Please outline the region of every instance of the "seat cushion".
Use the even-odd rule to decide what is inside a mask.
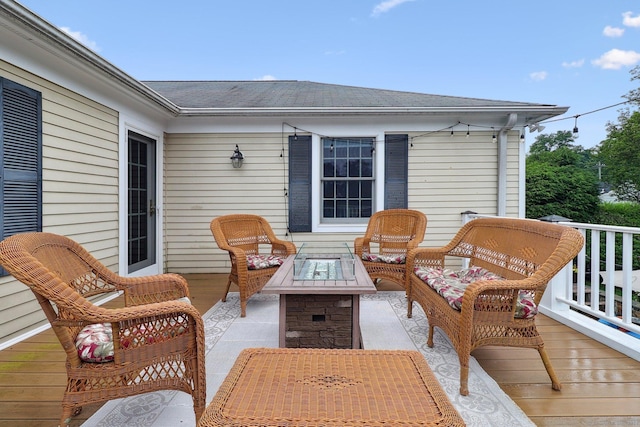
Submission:
[[[402,254],[403,255],[383,255],[364,252],[362,255],[362,260],[370,262],[378,262],[392,264],[404,264],[406,261],[406,255]]]
[[[102,363],[114,361],[114,350],[113,335],[111,323],[99,323],[85,326],[76,337],[75,343],[79,358],[86,362]],[[126,348],[131,343],[125,338],[121,345]],[[145,326],[141,326],[139,330],[140,335],[144,335]],[[189,298],[184,297],[177,300],[190,303]],[[163,323],[161,320],[158,329],[163,329]],[[167,328],[165,324],[165,328],[172,332],[173,328]]]
[[[477,267],[472,267],[455,272],[447,269],[424,267],[415,267],[414,272],[417,276],[446,300],[451,307],[457,310],[461,310],[462,302],[462,298],[466,289],[469,284],[479,280],[503,280],[502,277],[483,268]],[[528,319],[534,317],[537,313],[537,307],[533,299],[533,295],[528,291],[520,291],[516,306],[515,318],[519,318]]]
[[[284,258],[276,255],[261,255],[257,254],[255,255],[247,255],[247,265],[249,270],[254,270],[268,268],[282,265],[284,262]]]

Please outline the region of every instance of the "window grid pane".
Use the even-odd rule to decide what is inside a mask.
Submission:
[[[373,174],[373,150],[374,138],[322,138],[323,163],[322,190],[322,205],[323,219],[339,219],[344,218],[355,219],[368,218],[372,215],[374,178]]]

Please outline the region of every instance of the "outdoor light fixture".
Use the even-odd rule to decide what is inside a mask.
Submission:
[[[492,127],[493,134],[492,137],[492,142],[495,143],[497,142],[497,138],[495,133],[495,129]]]
[[[233,168],[241,168],[244,160],[244,157],[237,144],[236,145],[236,146],[232,156],[230,157]]]
[[[528,124],[529,130],[532,133],[537,130],[539,132],[543,131],[545,128],[545,126],[538,124],[530,124],[529,126]]]

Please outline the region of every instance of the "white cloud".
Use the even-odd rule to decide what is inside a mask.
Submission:
[[[73,31],[68,27],[61,27],[60,29],[65,33],[76,40],[95,52],[99,52],[100,48],[98,47],[97,43],[91,40],[84,34],[78,31]]]
[[[255,79],[253,80],[264,81],[268,81],[277,80],[276,77],[275,77],[271,75],[265,75],[263,76]]]
[[[563,62],[562,65],[565,68],[579,68],[583,66],[585,61],[584,59],[579,59],[581,60],[577,60],[569,62]]]
[[[610,26],[606,26],[603,31],[603,34],[607,37],[621,37],[624,33],[625,30],[622,28],[614,27]]]
[[[394,8],[404,3],[410,1],[414,0],[386,0],[376,5],[372,11],[371,16],[378,16],[383,13],[385,13]]]
[[[537,71],[539,72],[534,72],[530,73],[529,77],[533,80],[536,81],[540,81],[544,80],[548,77],[548,73],[545,71]]]
[[[616,70],[625,67],[630,67],[640,62],[640,53],[631,50],[627,51],[617,49],[613,49],[603,54],[600,58],[592,61],[593,64],[603,69],[611,69]]]
[[[634,27],[640,27],[640,14],[636,16],[632,16],[632,12],[629,11],[622,14],[623,18],[623,23],[625,26]]]

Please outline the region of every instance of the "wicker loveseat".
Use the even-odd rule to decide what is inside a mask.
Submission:
[[[32,290],[50,323],[66,354],[67,383],[63,398],[60,425],[68,425],[72,416],[79,413],[83,405],[155,391],[172,389],[186,392],[192,396],[196,422],[201,417],[206,405],[205,341],[203,321],[197,309],[187,301],[189,294],[186,279],[174,273],[140,277],[122,277],[110,271],[80,245],[67,237],[49,233],[34,232],[13,235],[0,243],[0,263],[6,270]],[[124,294],[125,307],[109,309],[95,305],[89,300],[100,295],[118,291]]]
[[[583,246],[584,240],[580,232],[570,227],[534,220],[506,218],[479,218],[471,221],[463,226],[448,245],[440,248],[417,248],[409,252],[407,262],[410,273],[407,277],[408,299],[408,316],[411,317],[412,304],[415,300],[425,311],[429,324],[427,345],[432,348],[434,327],[442,328],[452,342],[460,360],[460,394],[468,395],[469,354],[477,347],[489,345],[533,348],[538,350],[555,390],[562,388],[544,348],[544,343],[536,328],[535,319],[537,308],[548,282],[569,262],[575,257]],[[469,268],[456,272],[444,268],[449,257],[468,258]]]

